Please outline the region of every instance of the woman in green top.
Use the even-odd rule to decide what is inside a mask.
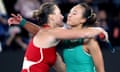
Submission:
[[[64,41],[64,47],[65,49],[63,51],[63,57],[66,67],[66,72],[105,72],[104,70],[104,66],[102,54],[99,46],[96,40],[92,38],[90,39],[84,39],[72,40]],[[72,28],[73,29],[78,29],[89,28],[93,27],[96,21],[96,16],[92,9],[87,5],[85,4],[79,4],[75,6],[71,9],[69,15],[68,13],[67,24],[69,24]]]
[[[66,72],[104,72],[104,65],[102,56],[101,51],[98,44],[95,39],[91,38],[92,39],[86,39],[72,40],[68,40],[64,41],[64,45],[63,49],[65,47],[63,54],[64,55],[64,59],[66,67]],[[79,4],[75,6],[71,9],[71,10],[68,16],[67,23],[68,24],[71,26],[71,29],[80,29],[93,28],[94,24],[96,20],[96,16],[93,12],[91,8],[85,4]],[[30,29],[30,32],[37,33],[38,30],[39,32],[39,27],[35,25],[30,24],[32,23],[27,23],[24,27],[29,31]],[[56,69],[60,69],[64,68],[63,65],[63,63],[60,57],[56,58],[58,59],[55,65]]]

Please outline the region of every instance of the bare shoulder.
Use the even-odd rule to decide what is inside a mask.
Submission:
[[[60,27],[56,27],[58,28],[55,28],[48,30],[48,34],[49,33],[52,35],[61,34],[59,33],[64,33],[65,31],[66,30]]]
[[[89,38],[91,39],[86,39],[85,43],[86,41],[87,44],[86,45],[89,50],[97,49],[99,45],[97,40],[94,38]]]
[[[65,30],[61,27],[57,27],[57,28],[50,29],[49,31],[53,32]]]

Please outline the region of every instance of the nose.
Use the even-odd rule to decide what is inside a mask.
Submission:
[[[68,14],[67,19],[68,20],[71,18],[71,14]]]
[[[71,14],[69,12],[68,17],[71,17]]]

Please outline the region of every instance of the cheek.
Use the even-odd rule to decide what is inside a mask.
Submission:
[[[77,21],[75,20],[70,20],[66,22],[68,23],[66,24],[75,25],[76,25]]]
[[[56,16],[55,19],[56,23],[61,23],[62,21],[62,20],[61,16]]]
[[[61,20],[60,19],[59,17],[55,17],[55,21],[57,22]]]
[[[54,16],[53,16],[52,19],[54,22],[56,17]]]
[[[73,20],[73,24],[75,25],[79,24],[79,21],[77,20]]]
[[[63,17],[60,15],[59,14],[56,18],[60,21],[62,21]]]
[[[59,21],[59,17],[58,16],[54,16],[53,20],[54,18],[54,22],[55,22]]]
[[[79,24],[80,22],[80,18],[77,17],[71,20],[76,24]]]

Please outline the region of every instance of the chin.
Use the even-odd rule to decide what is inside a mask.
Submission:
[[[72,25],[72,23],[68,22],[67,23],[68,25]]]
[[[71,21],[67,21],[67,24],[72,25],[72,22]]]
[[[61,27],[64,25],[62,23],[57,25],[59,25]]]
[[[67,24],[72,24],[69,22],[67,22]]]

